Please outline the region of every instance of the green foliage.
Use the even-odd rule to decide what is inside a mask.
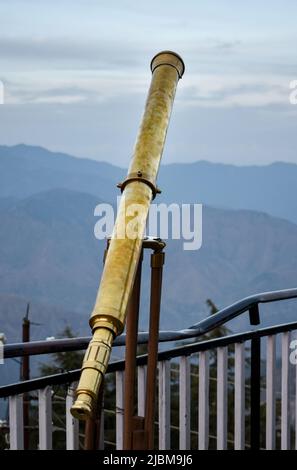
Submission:
[[[51,355],[52,359],[51,363],[41,363],[39,369],[42,376],[45,376],[65,372],[76,369],[79,369],[81,366],[83,358],[83,353],[76,351],[70,351],[68,352],[61,352],[55,353]],[[62,332],[58,336],[58,338],[74,338],[76,337],[69,326],[66,326]]]
[[[216,431],[217,403],[216,399],[217,393],[217,354],[215,349],[209,350],[209,449],[216,449]],[[194,357],[191,361],[191,448],[197,448],[198,436],[197,430],[198,428],[198,400],[199,374],[198,357]],[[172,409],[171,414],[172,428],[171,432],[172,444],[172,449],[178,449],[179,443],[179,367],[177,362],[173,362],[171,370],[172,396]],[[229,447],[232,448],[234,439],[234,346],[228,347],[228,435]],[[186,344],[203,341],[211,340],[217,338],[224,337],[233,333],[230,329],[222,325],[199,337],[187,342]],[[206,303],[210,311],[210,315],[217,313],[218,309],[211,299],[207,299]]]
[[[53,423],[53,449],[65,449],[66,443],[66,429],[65,406],[65,402],[68,384],[53,387],[52,403]],[[50,362],[40,364],[39,369],[41,375],[46,376],[69,371],[80,368],[83,360],[83,353],[76,351],[72,351],[68,352],[61,352],[55,353],[50,356]],[[38,406],[36,402],[31,400],[30,420],[31,424],[35,423],[37,428],[38,416]],[[74,338],[75,336],[70,327],[66,326],[57,337],[60,338]],[[38,440],[38,435],[36,430],[34,431],[35,426],[33,424],[33,430],[30,434],[30,448],[36,448]],[[83,423],[80,423],[80,435],[81,433],[80,445],[82,448],[84,427]]]

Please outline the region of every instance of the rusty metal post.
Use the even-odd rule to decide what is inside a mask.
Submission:
[[[141,277],[142,261],[142,253],[141,253],[131,297],[128,304],[126,327],[126,340],[125,363],[124,403],[124,441],[123,446],[125,450],[129,450],[133,448],[133,431],[136,430],[134,424],[135,389],[136,367],[137,341],[140,297]],[[139,430],[139,423],[137,423],[137,427]]]
[[[29,394],[25,393],[23,396],[23,415],[24,437],[24,450],[29,450],[29,428],[28,430],[29,424]],[[29,309],[30,307],[28,302],[25,318],[23,318],[22,329],[22,339],[23,343],[30,342],[30,321],[28,317],[29,315]],[[21,380],[25,381],[30,379],[30,356],[23,356],[21,364]]]
[[[101,421],[102,417],[103,397],[104,393],[103,391],[104,387],[104,380],[103,378],[102,386],[99,391],[97,405],[97,411],[95,416],[90,416],[85,422],[84,450],[98,450],[99,445],[100,441]],[[110,243],[110,239],[106,239],[106,247],[104,251],[103,258],[103,266],[104,266]]]
[[[155,398],[159,324],[161,298],[162,274],[165,255],[163,251],[165,244],[162,240],[154,238],[146,238],[143,242],[143,249],[148,248],[154,251],[151,257],[151,286],[150,317],[148,351],[148,358],[147,379],[145,407],[145,417],[135,415],[135,390],[136,368],[137,340],[139,313],[140,289],[141,265],[139,265],[127,316],[126,349],[125,380],[124,415],[124,450],[137,450],[152,449],[154,441],[154,426]],[[140,257],[142,263],[143,250]]]
[[[164,251],[155,251],[151,256],[151,287],[150,310],[150,325],[149,330],[148,353],[147,378],[146,387],[145,418],[145,430],[147,438],[147,449],[154,449],[154,428],[155,408],[156,386],[157,361],[158,355],[158,348],[159,326],[161,299],[162,278],[165,255]]]
[[[96,416],[91,417],[86,420],[85,427],[84,450],[98,450],[100,441],[101,422],[102,416],[103,401],[104,389],[104,382],[103,382],[99,392]]]

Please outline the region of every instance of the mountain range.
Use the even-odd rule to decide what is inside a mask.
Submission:
[[[28,300],[31,304],[31,320],[42,324],[32,329],[32,339],[39,339],[58,334],[67,323],[80,335],[88,334],[88,318],[94,302],[102,268],[102,260],[105,242],[94,237],[94,208],[100,202],[115,202],[115,184],[124,178],[126,171],[109,164],[50,152],[42,148],[20,145],[12,147],[0,146],[0,330],[5,333],[9,342],[20,341],[21,322]],[[199,251],[184,251],[180,240],[167,240],[161,319],[162,328],[184,328],[209,314],[205,302],[209,298],[221,308],[245,296],[262,291],[295,287],[297,276],[297,165],[278,163],[266,166],[240,167],[202,162],[161,166],[159,184],[163,191],[160,202],[201,202],[203,206],[203,244]],[[279,305],[262,307],[263,324],[295,320],[292,300]],[[147,253],[144,260],[141,314],[141,329],[147,329],[149,297],[149,262]],[[248,320],[247,316],[232,324],[232,329],[248,327]]]
[[[161,165],[158,182],[162,192],[157,201],[198,203],[226,209],[246,209],[265,212],[274,216],[297,223],[297,165],[277,162],[266,166],[240,166],[212,163],[204,161],[198,161],[193,163]],[[92,194],[106,201],[114,201],[117,193],[114,185],[125,177],[127,171],[108,163],[74,157],[60,153],[54,153],[40,147],[34,147],[21,144],[13,147],[0,146],[0,198],[23,198],[49,189],[63,188]]]

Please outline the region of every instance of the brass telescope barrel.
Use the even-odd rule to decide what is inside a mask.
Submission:
[[[93,335],[84,357],[80,379],[76,392],[76,400],[71,410],[73,416],[79,419],[87,419],[95,412],[98,393],[102,380],[107,368],[114,338],[123,332],[128,301],[131,293],[142,247],[142,241],[150,205],[158,190],[156,186],[156,180],[165,140],[177,84],[184,72],[184,64],[182,60],[175,52],[165,51],[156,55],[151,62],[152,79],[141,124],[136,142],[127,177],[121,185],[122,195],[115,224],[109,246],[95,305],[90,320]]]

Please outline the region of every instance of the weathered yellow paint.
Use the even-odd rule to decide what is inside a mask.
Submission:
[[[183,75],[184,67],[182,59],[174,52],[164,51],[154,57],[151,64],[152,78],[144,113],[135,146],[128,173],[131,178],[124,187],[117,218],[107,254],[96,301],[90,320],[90,325],[93,332],[93,337],[85,354],[80,381],[76,393],[76,401],[71,410],[73,415],[80,419],[85,419],[93,413],[101,382],[107,367],[110,355],[113,339],[123,331],[128,301],[133,285],[142,246],[142,241],[150,204],[154,195],[153,187],[155,186],[178,80]],[[133,222],[133,214],[127,212],[134,206],[137,210],[136,236],[132,238],[127,232]],[[121,238],[118,234],[124,231]]]

